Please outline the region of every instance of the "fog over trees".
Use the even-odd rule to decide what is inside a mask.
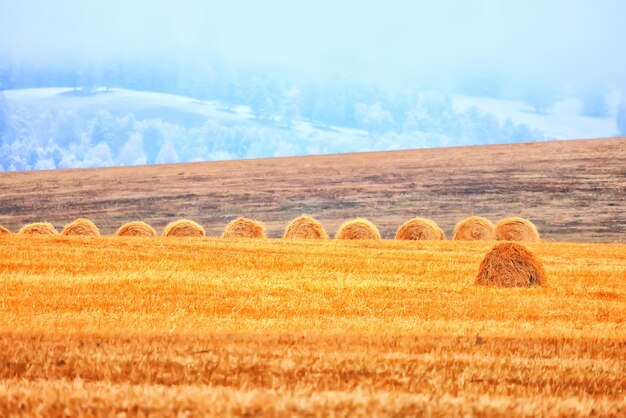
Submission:
[[[253,78],[253,82],[241,84],[228,80],[215,81],[215,91],[209,87],[172,92],[188,95],[199,103],[208,100],[229,118],[208,117],[203,121],[188,121],[183,114],[178,121],[167,121],[160,117],[142,116],[121,112],[114,105],[92,113],[52,106],[42,111],[19,105],[19,100],[9,107],[7,97],[13,90],[0,95],[0,165],[3,170],[21,170],[146,164],[297,155],[458,145],[517,142],[543,140],[542,132],[508,120],[501,122],[492,115],[474,108],[463,111],[454,108],[450,95],[445,93],[415,91],[410,94],[392,95],[387,91],[357,85],[337,86],[284,84],[268,78]],[[115,95],[124,84],[113,83],[105,88],[96,83],[87,88],[80,86],[51,94],[40,100],[55,103],[55,96],[68,96],[63,100],[88,100],[92,97]],[[150,88],[141,84],[135,88]],[[150,104],[150,95],[144,100]]]
[[[143,164],[478,144],[533,141],[563,137],[528,121],[534,117],[559,119],[563,101],[574,98],[580,102],[580,122],[592,126],[595,120],[611,120],[611,127],[597,131],[617,134],[626,132],[622,92],[626,91],[626,55],[619,53],[625,31],[618,17],[626,5],[610,0],[593,3],[559,0],[504,4],[480,1],[427,3],[396,0],[364,6],[359,2],[303,1],[296,7],[285,0],[252,3],[236,0],[227,4],[194,0],[182,4],[166,1],[126,3],[118,0],[85,2],[69,0],[54,4],[42,0],[0,1],[0,171]],[[496,103],[490,109],[456,106],[455,97],[483,97]],[[130,91],[173,94],[171,106],[155,105],[155,95],[126,94]],[[498,110],[507,103],[519,103],[523,118],[515,119]],[[585,34],[577,30],[582,24],[589,29]],[[578,135],[574,126],[568,135]],[[193,108],[216,109],[196,112]]]

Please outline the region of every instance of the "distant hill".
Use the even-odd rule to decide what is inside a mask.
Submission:
[[[369,137],[367,131],[342,127],[321,126],[300,119],[286,120],[279,115],[262,118],[253,114],[247,106],[226,106],[214,101],[201,101],[191,98],[167,94],[118,89],[101,89],[88,93],[68,88],[43,88],[4,91],[0,93],[0,116],[6,114],[6,132],[0,131],[0,171],[58,168],[76,168],[233,159],[343,152],[359,149],[386,148]]]
[[[16,231],[23,223],[46,220],[59,227],[78,217],[88,217],[95,221],[105,233],[112,234],[124,221],[145,220],[160,230],[170,221],[183,217],[194,219],[204,225],[210,235],[219,235],[227,222],[235,216],[244,215],[266,222],[271,236],[279,237],[288,220],[302,213],[308,213],[320,219],[332,234],[343,220],[358,216],[367,217],[378,225],[385,237],[392,238],[397,227],[412,216],[428,217],[439,223],[450,238],[455,223],[465,217],[474,214],[486,216],[495,222],[504,216],[515,215],[526,217],[536,223],[544,239],[595,242],[626,242],[626,138],[562,141],[522,144],[447,148],[383,152],[132,167],[7,173],[0,174],[0,223]]]
[[[600,117],[592,117],[581,115],[582,103],[580,99],[572,98],[567,98],[556,101],[549,110],[544,113],[536,113],[529,104],[519,101],[456,95],[454,99],[455,108],[461,111],[475,107],[496,117],[500,122],[508,118],[518,124],[523,124],[532,129],[538,129],[549,139],[591,138],[610,137],[618,135],[615,114],[610,112]],[[615,99],[611,98],[611,109],[615,109],[618,104]]]
[[[99,89],[87,92],[70,88],[43,88],[0,91],[0,171],[64,168],[80,168],[291,156],[484,144],[528,142],[579,137],[611,137],[617,134],[614,112],[598,118],[580,116],[580,100],[563,99],[545,112],[539,113],[520,101],[490,99],[423,91],[405,102],[386,104],[387,108],[378,103],[344,103],[342,109],[327,100],[311,104],[318,119],[306,119],[294,103],[291,109],[286,103],[271,105],[271,99],[266,98],[269,107],[252,111],[248,106],[229,106],[217,101],[204,101],[175,95],[119,89]],[[335,114],[337,120],[332,123],[319,122]]]

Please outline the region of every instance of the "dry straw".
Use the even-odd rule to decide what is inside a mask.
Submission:
[[[498,240],[519,241],[536,242],[540,241],[540,237],[536,227],[533,223],[523,218],[515,217],[502,219],[496,226],[495,231],[497,241]]]
[[[206,235],[205,230],[202,226],[192,220],[182,219],[170,223],[166,227],[163,232],[162,236],[167,237],[203,237]]]
[[[471,216],[461,221],[455,226],[453,240],[460,240],[471,241],[482,240],[495,240],[495,227],[493,223],[484,217],[476,216]]]
[[[266,238],[265,227],[263,223],[243,217],[238,217],[226,226],[222,236],[224,238]]]
[[[31,235],[50,236],[59,234],[53,225],[49,223],[32,223],[24,226],[20,229],[19,234],[22,235]]]
[[[101,235],[98,227],[91,221],[83,218],[80,218],[66,225],[62,231],[61,234],[65,236],[99,236]]]
[[[129,222],[121,226],[118,230],[115,235],[121,237],[157,237],[157,233],[155,231],[151,226],[146,223],[138,221],[132,221],[134,222]]]
[[[377,227],[367,219],[361,218],[357,218],[345,222],[341,225],[335,236],[336,239],[351,240],[381,240],[381,235]]]
[[[476,285],[487,285],[505,287],[528,287],[536,285],[542,285],[546,283],[546,274],[541,262],[526,248],[522,245],[514,242],[507,242],[498,244],[492,248],[482,260],[476,280]]]
[[[283,238],[294,239],[328,239],[328,235],[321,223],[310,216],[306,215],[301,215],[290,222],[285,231]]]
[[[12,234],[10,230],[6,228],[1,225],[0,226],[0,236],[4,235],[8,235]]]
[[[440,229],[436,223],[428,219],[416,217],[402,224],[397,231],[395,238],[397,240],[445,240],[445,233]]]

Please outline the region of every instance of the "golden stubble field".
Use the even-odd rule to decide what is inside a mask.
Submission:
[[[480,287],[473,284],[482,257],[496,242],[358,242],[231,239],[52,238],[0,236],[0,415],[75,416],[155,415],[342,416],[365,415],[601,415],[626,415],[626,244],[535,243],[526,245],[543,261],[549,278],[546,287],[514,289]]]

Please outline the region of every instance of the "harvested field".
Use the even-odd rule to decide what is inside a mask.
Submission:
[[[0,239],[0,415],[36,412],[42,416],[71,415],[172,415],[190,413],[291,416],[296,415],[426,415],[624,415],[626,403],[626,244],[524,243],[545,265],[547,285],[530,288],[497,288],[474,285],[479,264],[496,241],[329,241],[192,239],[79,237],[34,237],[10,235]]]

